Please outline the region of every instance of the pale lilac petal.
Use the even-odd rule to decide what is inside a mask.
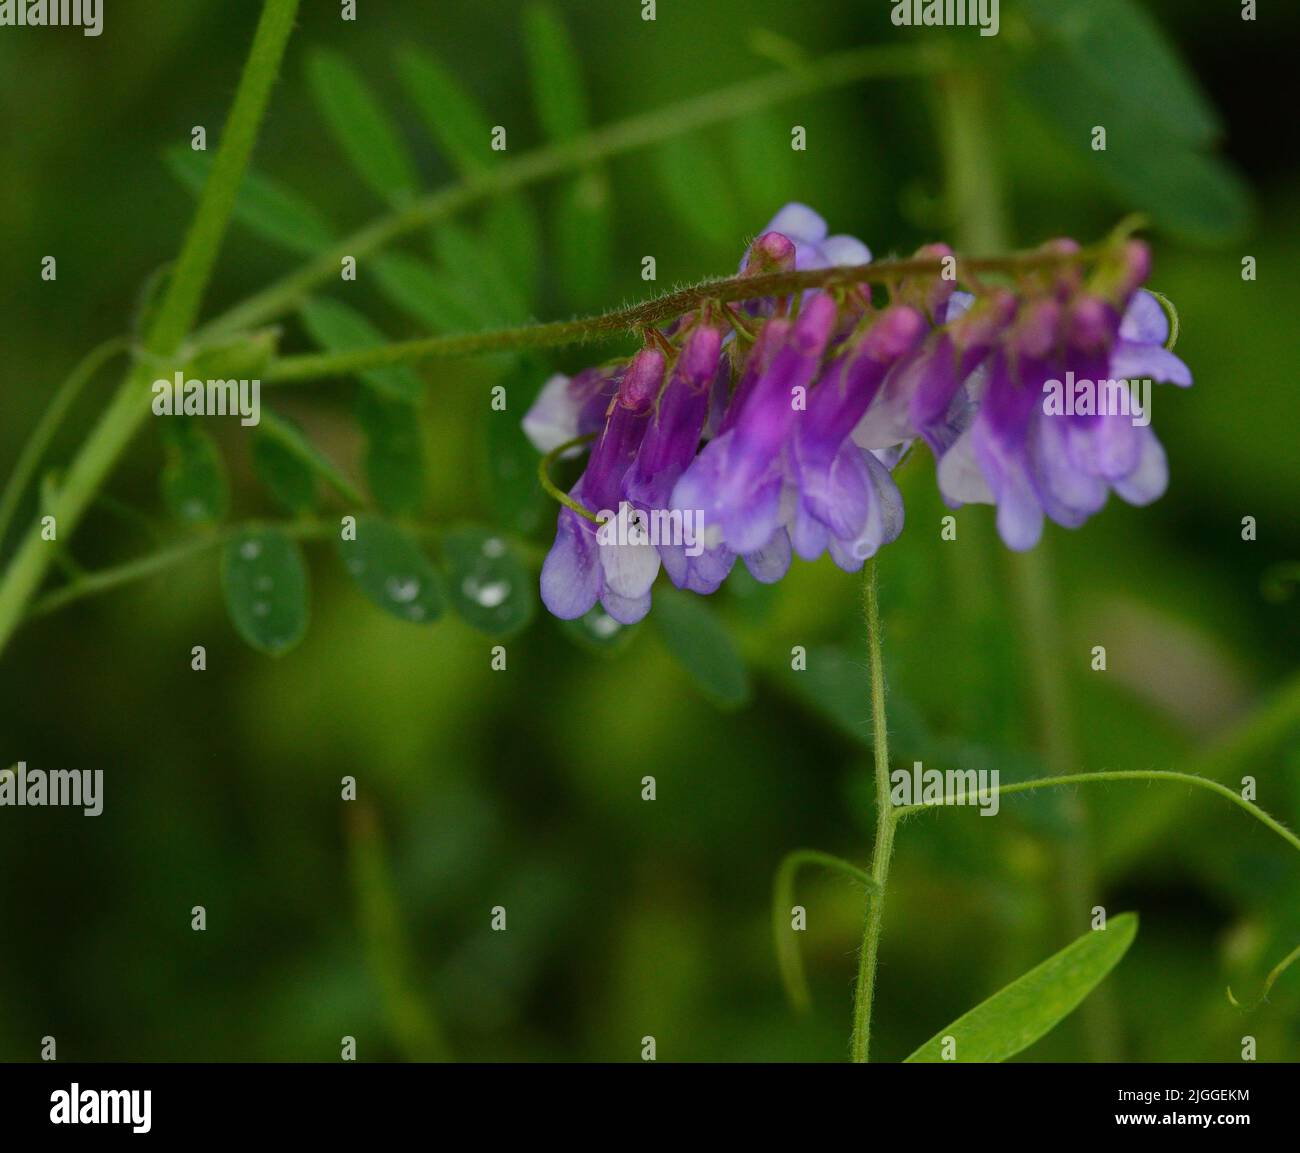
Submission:
[[[1121,320],[1118,334],[1121,340],[1164,346],[1169,335],[1169,322],[1166,312],[1155,296],[1147,290],[1141,288],[1133,297]]]
[[[749,572],[757,581],[767,584],[776,583],[784,577],[792,562],[792,548],[789,536],[785,529],[779,529],[763,548],[747,554],[742,558]]]
[[[601,604],[609,615],[621,624],[628,625],[637,623],[647,615],[651,606],[651,594],[648,590],[641,597],[625,598],[607,589],[600,598]]]
[[[601,589],[602,573],[594,533],[583,528],[580,518],[571,509],[563,508],[559,515],[556,539],[543,565],[540,583],[541,597],[548,610],[559,619],[577,619],[594,607]]]
[[[763,232],[779,232],[797,244],[819,244],[827,237],[828,229],[825,219],[807,205],[797,202],[791,202],[783,207],[772,219]]]
[[[1144,506],[1160,498],[1166,490],[1169,476],[1165,451],[1148,426],[1138,430],[1142,435],[1142,449],[1136,469],[1129,475],[1114,482],[1115,491],[1124,501],[1137,506]]]
[[[1160,345],[1119,340],[1112,351],[1109,363],[1110,377],[1127,380],[1150,379],[1154,381],[1187,387],[1192,384],[1192,375],[1187,365],[1172,352]]]
[[[549,378],[522,421],[523,428],[533,446],[541,453],[547,453],[578,436],[579,415],[584,402],[578,398],[570,388],[570,377],[557,373]]]
[[[941,493],[947,503],[952,507],[968,503],[994,504],[994,495],[975,458],[974,447],[974,427],[967,429],[940,459],[938,466],[938,480]]]
[[[871,263],[872,255],[868,247],[859,239],[846,235],[836,235],[828,238],[820,244],[821,253],[829,266],[849,266]]]

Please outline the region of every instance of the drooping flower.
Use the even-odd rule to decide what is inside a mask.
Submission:
[[[1033,547],[1046,519],[1075,528],[1102,507],[1112,490],[1134,505],[1156,499],[1168,480],[1164,452],[1149,426],[1149,405],[1114,407],[1138,376],[1188,385],[1191,373],[1165,346],[1170,324],[1159,301],[1141,287],[1149,271],[1149,253],[1135,241],[1114,245],[1084,261],[1071,241],[1055,241],[1006,284],[967,284],[976,292],[957,291],[951,249],[931,244],[915,254],[927,270],[887,282],[888,303],[877,304],[864,283],[697,308],[652,334],[632,360],[549,380],[524,423],[535,444],[548,451],[587,433],[596,433],[586,470],[569,495],[577,508],[563,507],[542,576],[543,600],[556,616],[576,618],[598,603],[626,624],[645,616],[660,566],[676,586],[704,594],[717,590],[740,559],[757,580],[781,580],[795,556],[812,561],[825,554],[851,572],[901,533],[905,513],[891,470],[916,441],[927,445],[937,460],[939,488],[948,504],[994,503],[999,532],[1012,549]],[[829,235],[824,219],[802,204],[785,207],[749,247],[740,265],[740,279],[871,261],[867,247],[851,237]],[[1094,389],[1091,403],[1073,403],[1080,385]]]

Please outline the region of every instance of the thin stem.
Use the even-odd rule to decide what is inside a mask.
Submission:
[[[997,786],[988,791],[1000,797],[1022,792],[1097,782],[1144,781],[1169,781],[1191,785],[1220,795],[1248,813],[1282,838],[1300,852],[1300,838],[1261,808],[1220,783],[1197,775],[1174,771],[1152,770],[1116,770],[1062,775]],[[899,807],[895,811],[897,817],[901,818],[922,810],[959,806],[967,803],[964,790],[952,799],[937,803]]]
[[[837,872],[864,886],[870,895],[878,892],[875,881],[866,871],[841,858],[818,850],[800,849],[791,851],[782,860],[775,875],[773,891],[773,927],[779,970],[788,996],[797,1011],[807,1011],[811,1002],[796,937],[787,919],[793,906],[795,881],[800,869],[811,865]]]
[[[266,0],[212,169],[156,315],[143,338],[143,356],[134,365],[70,468],[47,514],[54,517],[59,540],[67,540],[107,476],[148,414],[150,363],[173,353],[194,324],[298,10],[298,0]],[[0,652],[4,648],[23,617],[25,608],[43,580],[56,551],[34,523],[0,583]]]
[[[214,551],[247,531],[272,528],[294,540],[307,541],[330,539],[339,531],[338,522],[312,519],[290,521],[251,520],[230,525],[206,535],[181,541],[139,558],[95,572],[78,572],[68,583],[45,594],[28,607],[26,620],[48,615],[79,601],[157,575],[190,559]],[[446,530],[434,525],[398,522],[402,530],[422,538],[436,538]],[[535,566],[540,566],[544,553],[526,541],[516,539],[512,544]]]
[[[62,383],[23,448],[0,502],[0,547],[4,540],[22,496],[63,419],[85,386],[106,363],[130,345],[126,337],[115,337],[104,342],[86,354]]]
[[[555,500],[585,519],[597,524],[602,523],[597,514],[588,509],[558,487],[550,478],[550,469],[556,461],[572,450],[594,440],[596,434],[592,433],[574,438],[558,446],[540,459],[538,469],[539,481],[544,491]]]
[[[888,742],[884,675],[878,593],[877,565],[874,559],[865,563],[864,598],[868,637],[877,818],[870,877],[876,889],[869,899],[855,991],[851,1054],[853,1062],[866,1063],[869,1055],[870,1027],[885,895],[892,852],[896,819],[890,803]]]
[[[281,358],[263,371],[263,382],[280,382],[336,376],[437,357],[452,358],[484,353],[581,343],[622,335],[637,335],[709,303],[726,303],[799,293],[807,289],[829,289],[857,284],[890,282],[905,276],[941,275],[945,265],[941,259],[882,260],[876,263],[712,280],[632,306],[593,317],[466,334],[425,338],[335,354],[323,353]],[[1101,249],[1093,246],[1072,253],[1031,251],[999,257],[960,257],[959,266],[968,272],[1014,273],[1094,259]]]
[[[571,141],[560,142],[502,163],[495,171],[426,196],[395,213],[374,222],[336,244],[330,250],[210,322],[199,333],[200,338],[250,328],[290,311],[318,286],[337,277],[341,257],[350,255],[360,260],[405,235],[452,216],[490,198],[519,188],[801,97],[866,80],[924,75],[943,66],[948,52],[942,43],[918,48],[910,46],[875,46],[829,55],[796,70],[785,70],[730,86],[606,126]]]

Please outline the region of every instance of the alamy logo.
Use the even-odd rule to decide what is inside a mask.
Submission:
[[[260,420],[260,379],[212,380],[185,379],[184,373],[177,371],[172,380],[160,379],[152,384],[153,395],[152,410],[158,416],[214,416],[239,415],[243,426],[257,425]]]
[[[997,35],[1000,27],[999,0],[894,0],[890,19],[896,27],[978,27],[980,36],[989,37]]]
[[[86,771],[66,770],[28,770],[25,762],[19,762],[16,766],[0,771],[0,806],[29,807],[57,806],[62,807],[82,807],[85,816],[100,816],[103,809],[103,770]]]
[[[596,533],[597,544],[604,546],[623,545],[640,545],[682,547],[686,557],[699,557],[704,551],[703,510],[662,509],[644,510],[635,508],[624,500],[616,514],[609,510],[601,510],[597,515],[599,526]]]
[[[81,27],[85,36],[96,37],[102,33],[102,0],[0,0],[0,26],[37,27]]]
[[[148,1133],[151,1128],[151,1090],[103,1090],[83,1089],[74,1081],[68,1090],[56,1090],[51,1095],[50,1123],[55,1124],[130,1124],[134,1133]]]
[[[1001,775],[998,770],[954,770],[924,769],[922,762],[916,761],[911,770],[897,769],[890,773],[890,802],[897,807],[942,805],[979,806],[982,816],[995,816],[1000,808],[999,784]]]
[[[1065,380],[1051,379],[1045,382],[1043,388],[1043,413],[1048,416],[1124,416],[1130,418],[1134,426],[1143,427],[1150,424],[1152,380],[1148,379],[1104,379],[1095,381],[1085,378],[1076,378],[1073,371],[1066,371]]]

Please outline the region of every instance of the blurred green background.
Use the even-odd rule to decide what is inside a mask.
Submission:
[[[359,597],[327,548],[312,550],[312,625],[301,647],[275,661],[244,647],[227,621],[213,555],[28,625],[0,659],[0,758],[38,768],[103,769],[106,810],[95,820],[67,810],[0,810],[0,1059],[36,1059],[42,1035],[55,1035],[60,1059],[337,1059],[341,1036],[357,1037],[360,1058],[635,1060],[652,1034],[661,1060],[843,1059],[863,898],[847,881],[808,873],[798,891],[810,919],[802,944],[816,1005],[801,1019],[785,1005],[771,945],[770,878],[785,851],[809,845],[865,863],[873,824],[860,582],[826,563],[797,566],[775,590],[736,579],[710,603],[747,661],[749,700],[731,711],[710,704],[649,622],[609,654],[591,652],[545,615],[503,643],[450,616],[429,628],[400,623]],[[1125,39],[1069,61],[1069,3],[1001,3],[1002,35],[894,29],[882,1],[661,0],[650,24],[637,0],[581,0],[554,5],[577,47],[593,123],[604,124],[861,44],[951,43],[978,80],[864,80],[604,164],[587,224],[564,214],[565,179],[527,189],[545,245],[526,313],[542,320],[631,301],[695,277],[730,273],[750,238],[787,199],[804,200],[884,257],[933,239],[1029,245],[1062,233],[1090,241],[1137,207],[1154,217],[1155,287],[1177,303],[1194,389],[1158,391],[1154,422],[1172,463],[1169,495],[1146,511],[1114,503],[1079,532],[1047,532],[1081,769],[1158,768],[1256,776],[1260,804],[1293,827],[1300,824],[1300,733],[1291,721],[1244,762],[1204,758],[1298,673],[1300,600],[1269,600],[1260,585],[1273,566],[1299,560],[1293,271],[1300,256],[1298,157],[1268,84],[1292,68],[1300,10],[1265,4],[1253,25],[1233,5],[1141,4],[1221,115],[1223,143],[1169,94],[1159,62]],[[234,88],[258,5],[113,3],[101,39],[49,28],[0,31],[0,461],[6,474],[58,381],[90,346],[127,328],[143,283],[176,252],[194,203],[162,161],[200,123],[215,137]],[[1230,1005],[1225,986],[1252,1004],[1267,970],[1300,941],[1300,858],[1236,808],[1177,787],[1118,785],[1086,793],[1099,904],[1142,913],[1140,936],[1087,1019],[1076,1014],[1021,1059],[1238,1060],[1243,1035],[1257,1037],[1260,1061],[1300,1058],[1300,972],[1290,971],[1253,1014]],[[917,817],[901,829],[885,923],[872,1056],[892,1061],[1087,927],[1088,910],[1062,901],[1062,846],[1075,835],[1060,797],[1008,798],[994,821],[963,810]],[[880,557],[895,761],[1000,768],[1005,781],[1045,772],[1025,640],[1022,575],[995,537],[988,508],[961,512],[958,542],[939,541],[941,507],[928,457],[904,469],[908,530]],[[361,3],[358,23],[341,24],[334,3],[307,5],[257,151],[257,169],[303,191],[342,232],[385,210],[349,169],[313,105],[305,64],[313,46],[346,53],[395,119],[428,188],[456,179],[393,74],[394,51],[413,44],[441,60],[521,154],[544,142],[529,86],[522,4]],[[544,547],[553,521],[491,476],[488,386],[509,379],[514,413],[549,370],[575,370],[602,354],[581,349],[511,365],[485,361],[426,365],[424,523],[498,522]],[[274,398],[350,474],[362,474],[349,381]],[[215,313],[294,267],[298,258],[234,227],[207,305]],[[149,532],[101,507],[82,526],[72,551],[86,567],[119,562],[151,548]],[[164,525],[159,436],[148,429],[114,477],[111,493]],[[273,513],[234,422],[213,422],[233,483],[233,518]],[[352,298],[394,338],[424,331],[367,285],[365,262]],[[66,462],[112,384],[107,375],[89,390],[49,459]],[[1098,160],[1086,132],[1107,123],[1113,155]],[[58,255],[58,281],[38,280],[41,256]],[[953,131],[983,132],[963,161]],[[809,672],[790,671],[793,645],[809,648]],[[343,776],[357,777],[361,801],[340,801]],[[508,647],[508,671],[490,670],[493,644]],[[1107,646],[1108,672],[1089,670],[1095,644]],[[291,318],[285,348],[312,347]],[[195,644],[207,646],[208,671],[189,670]],[[659,264],[655,286],[639,279],[645,254]],[[807,127],[807,151],[788,148],[794,124]],[[1242,256],[1258,258],[1258,281],[1242,282]],[[203,904],[209,928],[191,932],[190,907]],[[1241,541],[1245,515],[1258,518],[1258,540]],[[496,905],[507,908],[508,931],[490,931]]]

